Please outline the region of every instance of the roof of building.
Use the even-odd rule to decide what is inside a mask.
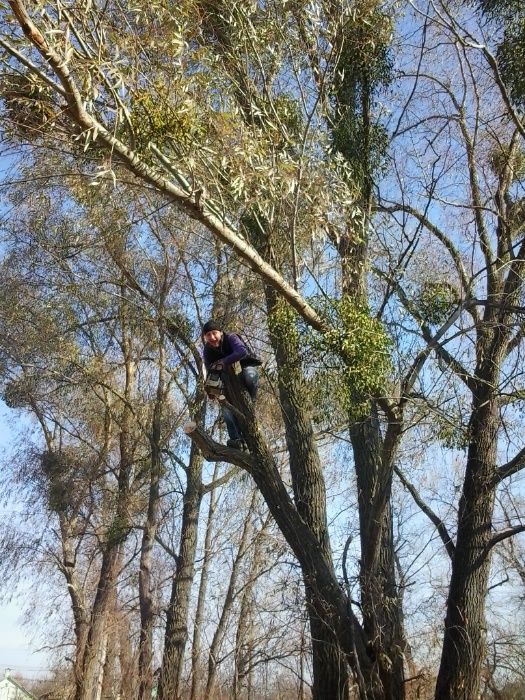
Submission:
[[[35,696],[32,694],[11,676],[11,669],[6,669],[4,674],[4,678],[0,682],[0,689],[11,686],[22,692],[25,695],[24,700],[36,700]]]

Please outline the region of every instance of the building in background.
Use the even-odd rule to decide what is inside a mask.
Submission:
[[[34,696],[16,681],[11,675],[11,669],[5,669],[4,677],[0,682],[0,700],[36,700]]]

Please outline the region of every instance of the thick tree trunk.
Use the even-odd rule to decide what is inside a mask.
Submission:
[[[257,425],[250,397],[233,374],[227,373],[224,382],[229,385],[228,394],[232,396],[239,414],[239,421],[251,455],[242,458],[242,465],[252,475],[276,522],[299,562],[307,588],[311,590],[311,597],[317,613],[321,615],[325,623],[354,667],[358,666],[364,671],[371,667],[372,661],[368,655],[361,627],[335,574],[331,562],[326,559],[318,538],[307,525],[290,498],[274,460]],[[215,451],[216,445],[201,430],[192,427],[190,431],[193,440],[201,446],[205,454]],[[228,450],[217,445],[222,453]]]
[[[82,685],[75,700],[99,700],[101,691],[106,652],[108,632],[107,626],[109,613],[115,608],[116,583],[121,564],[121,555],[124,543],[129,533],[129,515],[130,477],[133,460],[131,448],[131,398],[134,379],[134,365],[131,355],[131,345],[128,337],[124,331],[122,341],[122,347],[126,377],[125,381],[124,398],[120,420],[119,447],[120,455],[116,494],[115,512],[107,532],[103,547],[101,569],[91,616],[90,627],[86,644],[83,662]],[[121,309],[123,330],[126,328],[125,310]]]
[[[77,692],[77,700],[100,700],[107,649],[108,633],[108,618],[113,609],[115,584],[120,568],[120,554],[121,550],[120,543],[112,546],[107,547],[103,554],[103,558],[97,591],[92,611],[91,622],[84,655],[83,663],[82,684]]]
[[[349,432],[353,450],[358,492],[361,555],[360,566],[360,584],[364,632],[368,651],[375,662],[370,677],[365,676],[365,683],[378,700],[401,700],[405,699],[404,647],[405,639],[400,597],[397,591],[391,508],[392,461],[401,430],[401,423],[387,427],[388,441],[383,437],[375,406],[371,403],[370,411],[358,421],[349,421]],[[357,236],[351,225],[347,236],[338,241],[342,270],[342,293],[366,305],[368,300],[367,282],[365,273],[368,250],[368,215],[364,220],[361,236]],[[368,181],[363,196],[363,210],[369,214],[371,203]],[[363,95],[365,110],[367,98]]]
[[[303,378],[302,365],[293,327],[285,328],[281,322],[277,328],[273,327],[272,316],[279,313],[279,303],[275,290],[266,287],[267,308],[270,321],[270,339],[276,356],[280,405],[284,423],[295,502],[298,512],[317,539],[324,557],[334,576],[331,549],[327,525],[325,481],[313,431],[311,402]],[[323,610],[307,578],[303,575],[312,642],[313,700],[343,700],[348,696],[349,684],[348,666],[334,631],[327,623]]]
[[[76,643],[73,670],[77,698],[81,690],[83,683],[83,661],[89,628],[89,622],[85,607],[84,593],[77,576],[75,562],[75,546],[70,533],[75,529],[75,524],[67,521],[65,515],[61,513],[59,518],[63,557],[62,568],[67,584],[68,593],[71,601]]]
[[[498,420],[496,399],[490,395],[495,385],[492,375],[486,382],[479,381],[478,389],[475,393],[469,429],[470,439],[463,490],[459,505],[457,538],[448,598],[442,654],[435,695],[437,700],[471,700],[478,697],[481,669],[485,654],[485,603],[490,565],[490,556],[487,546],[491,537],[493,511],[495,495],[495,481]]]
[[[199,514],[202,497],[202,457],[196,446],[192,446],[187,472],[187,482],[184,497],[179,553],[175,574],[173,580],[170,601],[167,613],[167,620],[159,692],[159,700],[173,700],[180,696],[180,684],[185,650],[188,638],[188,617],[191,588],[194,576],[195,556],[197,546]]]
[[[383,464],[383,442],[377,418],[372,414],[350,427],[357,481],[360,528],[361,555],[360,562],[360,582],[363,625],[369,651],[376,662],[375,670],[380,678],[366,679],[368,685],[375,686],[379,683],[381,689],[379,696],[387,700],[401,700],[405,697],[404,676],[404,638],[401,604],[397,589],[391,508],[390,503],[392,473],[390,464]]]

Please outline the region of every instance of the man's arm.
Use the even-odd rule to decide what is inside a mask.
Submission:
[[[224,366],[228,366],[240,360],[249,354],[246,347],[238,336],[234,334],[229,334],[228,337],[231,352],[216,363]]]

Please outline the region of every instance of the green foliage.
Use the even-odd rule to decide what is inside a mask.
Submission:
[[[9,129],[23,136],[34,136],[53,126],[55,122],[57,109],[54,104],[51,89],[40,82],[31,74],[17,73],[11,74],[7,73],[1,77],[0,86],[0,93],[4,102],[6,116],[9,121]]]
[[[497,52],[497,60],[503,80],[507,86],[511,97],[515,104],[525,110],[525,17],[522,10],[521,14],[522,16],[514,21],[505,29],[503,41],[499,46]]]
[[[283,93],[276,96],[273,101],[273,106],[281,123],[284,125],[289,135],[294,139],[298,138],[304,127],[303,119],[298,102],[299,101]]]
[[[373,120],[371,110],[374,96],[380,88],[387,86],[392,80],[392,58],[390,50],[390,43],[392,32],[392,19],[384,13],[379,4],[373,0],[359,5],[358,11],[354,12],[346,24],[342,50],[338,61],[333,93],[334,111],[334,125],[332,131],[332,141],[334,150],[342,154],[352,166],[355,176],[361,182],[365,181],[381,168],[388,143],[388,136],[383,126]]]
[[[454,424],[446,420],[438,414],[436,418],[435,418],[437,429],[436,437],[446,449],[457,450],[465,450],[468,446],[468,429],[460,423]]]
[[[32,381],[26,376],[6,382],[2,394],[2,399],[8,407],[14,409],[25,408],[29,406],[32,387]]]
[[[298,317],[296,313],[283,299],[279,299],[277,303],[276,307],[268,317],[268,324],[270,332],[279,337],[281,343],[284,347],[287,354],[295,354],[296,350],[301,344],[301,339],[298,324]]]
[[[346,295],[338,300],[324,301],[320,309],[332,328],[324,334],[310,333],[308,337],[309,353],[311,360],[315,363],[312,385],[319,398],[318,406],[326,406],[326,398],[333,403],[333,408],[328,408],[328,412],[341,410],[346,414],[357,419],[366,411],[369,399],[383,392],[387,374],[390,368],[390,341],[380,321],[371,316],[368,308]]]
[[[503,19],[509,21],[513,19],[523,8],[522,0],[479,0],[478,4],[485,15],[495,18]]]
[[[496,56],[501,75],[513,101],[521,109],[525,109],[525,10],[522,0],[478,0],[478,4],[481,11],[486,17],[494,21],[503,28],[503,39],[497,49]]]
[[[352,164],[352,172],[354,177],[361,182],[374,173],[380,170],[384,161],[384,157],[389,141],[388,134],[385,128],[380,124],[365,125],[364,120],[359,116],[351,118],[347,115],[346,119],[341,119],[333,131],[333,148],[345,156],[348,162]]]
[[[452,309],[458,302],[458,292],[452,285],[444,281],[438,282],[427,281],[422,284],[416,303],[416,307],[422,319],[431,325],[439,325],[445,322],[450,314]]]
[[[520,149],[512,149],[500,143],[497,148],[494,148],[489,157],[489,162],[492,170],[498,176],[502,176],[506,167],[510,167],[511,173],[511,180],[516,183],[525,177],[525,153]]]
[[[72,494],[68,477],[71,472],[71,466],[70,461],[64,453],[58,452],[47,451],[42,454],[41,460],[43,472],[47,478],[48,490],[48,506],[52,512],[61,513],[66,512],[70,504]]]
[[[381,323],[371,316],[367,308],[348,296],[338,300],[321,300],[317,309],[326,319],[331,329],[322,334],[302,327],[296,312],[280,300],[269,318],[270,333],[278,335],[287,355],[291,362],[290,371],[291,381],[297,382],[294,360],[297,348],[302,349],[303,361],[305,367],[304,388],[309,392],[315,420],[320,423],[337,424],[342,417],[359,418],[367,409],[369,399],[383,391],[387,374],[390,368],[389,351],[390,342]]]
[[[511,237],[515,238],[521,234],[525,225],[525,198],[518,198],[515,200],[511,200],[508,205],[507,212],[507,217],[510,229]]]
[[[116,515],[111,524],[107,532],[107,542],[109,546],[116,546],[125,541],[129,533],[129,523],[126,517]]]
[[[138,91],[135,96],[131,118],[137,142],[143,146],[153,141],[158,145],[164,144],[168,140],[174,141],[180,149],[202,135],[202,130],[195,105],[189,97],[176,106],[172,105],[169,98],[169,88],[159,81],[151,89]]]

